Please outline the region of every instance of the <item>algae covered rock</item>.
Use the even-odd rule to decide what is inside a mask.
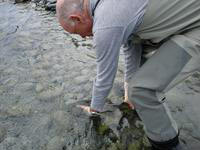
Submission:
[[[58,136],[62,136],[64,140],[62,144],[65,143],[65,144],[61,146],[68,150],[73,150],[77,149],[86,150],[94,150],[98,149],[99,150],[147,150],[151,148],[146,137],[145,136],[142,124],[138,126],[138,121],[141,121],[138,117],[136,112],[127,108],[129,107],[125,104],[118,105],[106,104],[106,109],[110,111],[105,112],[98,116],[91,116],[87,115],[84,111],[75,106],[81,104],[85,105],[89,105],[90,101],[79,101],[74,103],[68,104],[65,109],[66,113],[57,112],[54,116],[54,124],[60,124],[63,129],[62,134],[60,131]],[[63,119],[64,123],[57,123],[62,122]]]

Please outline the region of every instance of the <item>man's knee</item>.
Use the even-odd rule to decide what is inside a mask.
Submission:
[[[128,90],[129,98],[130,101],[135,105],[137,109],[149,107],[155,107],[159,105],[164,102],[164,98],[163,100],[158,98],[155,90],[152,90],[139,87],[131,86],[130,86]]]

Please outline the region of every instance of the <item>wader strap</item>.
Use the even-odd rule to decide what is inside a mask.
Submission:
[[[95,5],[94,9],[92,11],[92,16],[94,16],[94,13],[97,6],[100,1],[101,0],[98,0]]]

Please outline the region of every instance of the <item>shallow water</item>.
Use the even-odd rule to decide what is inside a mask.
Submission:
[[[64,32],[58,24],[54,13],[43,11],[35,11],[35,7],[34,4],[21,4],[15,5],[11,2],[0,2],[0,150],[4,150],[11,149],[15,150],[20,149],[31,149],[40,150],[46,144],[47,136],[45,128],[45,121],[49,120],[49,115],[56,110],[62,110],[64,104],[76,101],[77,100],[86,100],[91,99],[92,82],[95,75],[95,68],[94,53],[91,49],[91,40],[86,40],[79,37],[70,35]]]
[[[91,43],[78,37],[73,37],[64,32],[58,24],[54,13],[42,11],[36,11],[32,8],[32,4],[26,4],[14,5],[7,2],[5,3],[0,3],[0,48],[1,52],[0,61],[1,62],[0,66],[1,76],[0,80],[1,86],[1,94],[4,98],[1,97],[1,101],[6,101],[7,98],[15,100],[18,99],[25,99],[30,102],[34,99],[46,99],[46,100],[62,95],[63,90],[72,94],[75,91],[79,92],[79,89],[74,90],[74,86],[67,86],[70,84],[75,84],[71,80],[72,76],[79,84],[79,80],[87,83],[83,84],[89,92],[92,79],[84,76],[86,75],[90,75],[93,79],[94,73],[87,69],[88,65],[95,68],[95,64],[90,55],[94,55],[90,49],[85,46],[88,42],[90,47]],[[81,43],[83,46],[75,47]],[[83,97],[87,97],[88,93],[87,93]],[[81,98],[81,96],[77,97]]]
[[[45,146],[49,139],[47,123],[50,119],[49,115],[53,112],[63,109],[63,105],[79,100],[91,100],[92,82],[95,76],[95,71],[96,65],[94,52],[92,48],[91,38],[86,40],[76,36],[65,33],[58,23],[54,13],[38,10],[34,4],[21,4],[15,5],[11,2],[0,2],[0,150],[15,150],[22,149],[27,150],[32,149],[36,150],[45,149]],[[199,99],[200,95],[199,81],[200,77],[197,75],[173,89],[168,95],[170,108],[181,129],[181,139],[186,141],[189,148],[193,150],[198,150],[200,147],[200,131],[199,127],[200,121],[200,103]],[[120,87],[115,87],[111,95],[117,99],[120,99],[122,95],[119,95],[119,89],[123,88],[122,84],[123,78],[122,71],[119,71],[115,82],[120,83]],[[119,70],[122,70],[122,60],[120,60]]]

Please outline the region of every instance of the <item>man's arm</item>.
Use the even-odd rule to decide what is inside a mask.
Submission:
[[[97,71],[97,75],[94,82],[93,87],[92,100],[90,108],[101,112],[103,109],[105,103],[105,99],[108,95],[112,87],[115,76],[117,71],[119,55],[120,48],[122,43],[123,35],[123,28],[119,27],[114,27],[116,28],[109,28],[97,30],[94,34],[94,46],[96,51]]]
[[[125,70],[124,81],[127,83],[138,69],[140,67],[141,57],[142,53],[141,44],[137,43],[138,44],[134,44],[132,41],[128,41],[125,45],[123,45],[122,49],[124,53],[125,63]]]

